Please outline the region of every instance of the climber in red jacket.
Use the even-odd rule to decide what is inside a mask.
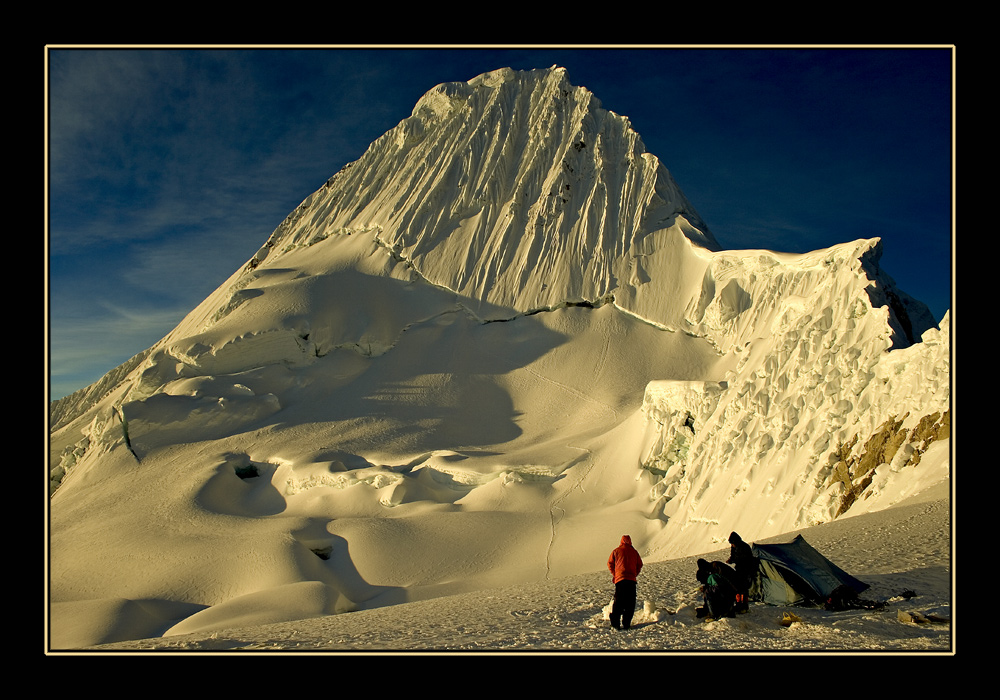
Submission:
[[[613,550],[608,560],[608,569],[612,573],[615,592],[610,618],[612,628],[626,630],[630,628],[635,609],[637,584],[637,578],[643,565],[642,559],[636,549],[632,545],[630,535],[623,535],[619,546]]]

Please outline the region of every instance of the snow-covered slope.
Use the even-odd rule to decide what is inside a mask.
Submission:
[[[637,608],[630,632],[613,631],[608,621],[612,587],[607,572],[597,572],[362,611],[346,615],[321,615],[292,622],[274,622],[280,590],[264,605],[259,595],[233,601],[218,627],[210,614],[191,618],[186,632],[162,637],[138,639],[169,624],[152,610],[145,617],[132,619],[133,630],[121,629],[120,637],[135,639],[91,648],[84,652],[143,653],[314,653],[319,650],[337,653],[435,653],[576,652],[659,653],[773,652],[850,654],[915,653],[925,656],[954,652],[956,643],[953,624],[953,576],[947,488],[935,488],[896,507],[811,528],[803,533],[808,542],[871,586],[862,596],[884,607],[831,612],[819,607],[752,606],[747,614],[706,623],[695,611],[704,604],[695,576],[696,556],[646,564],[639,578]],[[710,560],[725,559],[728,549],[704,553]],[[797,533],[788,533],[774,541],[790,542]]]
[[[715,550],[733,528],[751,540],[894,504],[894,499],[948,479],[948,459],[920,459],[949,435],[949,319],[937,328],[923,306],[900,291],[878,267],[880,242],[864,238],[807,254],[723,250],[660,163],[627,124],[555,68],[528,72],[501,70],[430,90],[403,121],[297,207],[252,258],[157,344],[93,385],[52,405],[51,594],[54,627],[86,629],[74,638],[105,642],[129,615],[166,614],[183,631],[185,617],[208,607],[223,618],[236,599],[283,600],[281,616],[333,613],[601,570],[609,550],[625,531],[649,561]]]

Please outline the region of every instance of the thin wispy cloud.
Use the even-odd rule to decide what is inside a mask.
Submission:
[[[58,317],[53,318],[48,351],[52,369],[50,373],[50,390],[55,398],[82,388],[79,377],[93,372],[93,366],[110,365],[109,369],[153,345],[164,335],[161,329],[176,325],[190,309],[178,305],[172,309],[161,307],[141,309],[113,303],[108,300],[97,300],[82,313],[75,313],[66,308]]]

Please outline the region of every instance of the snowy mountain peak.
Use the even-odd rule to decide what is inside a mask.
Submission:
[[[717,242],[661,162],[648,152],[626,119],[604,109],[588,90],[570,85],[565,69],[522,71],[501,68],[464,83],[444,83],[428,91],[415,105],[412,115],[371,145],[361,158],[345,167],[299,206],[275,232],[267,246],[274,255],[331,237],[363,231],[377,231],[379,242],[433,283],[485,304],[522,311],[605,297],[630,274],[639,253],[651,249],[651,233],[674,228],[696,244],[715,251]]]

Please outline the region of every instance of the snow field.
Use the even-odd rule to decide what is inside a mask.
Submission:
[[[607,621],[612,587],[605,571],[548,581],[496,588],[346,614],[315,617],[295,622],[207,627],[201,631],[94,647],[104,652],[170,651],[228,653],[260,652],[293,653],[531,653],[552,654],[575,653],[820,653],[877,654],[881,652],[948,654],[955,648],[947,492],[938,489],[893,508],[810,528],[803,535],[825,554],[873,586],[863,598],[889,601],[885,609],[831,612],[818,608],[787,608],[754,604],[748,614],[710,622],[697,618],[695,608],[701,604],[694,575],[696,557],[647,564],[639,578],[639,598],[632,631],[614,632]],[[704,553],[704,557],[724,559],[729,550]],[[790,541],[794,532],[773,541]],[[917,594],[909,599],[899,595],[907,591]],[[795,615],[790,625],[782,618]]]

